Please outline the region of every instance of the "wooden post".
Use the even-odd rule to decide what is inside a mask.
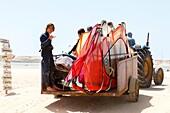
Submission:
[[[12,89],[12,80],[11,71],[11,67],[10,60],[14,58],[14,54],[13,56],[12,51],[10,48],[9,40],[4,39],[0,39],[0,43],[4,44],[3,45],[2,49],[2,53],[3,53],[5,54],[0,56],[0,60],[4,61],[4,65],[3,66],[4,70],[4,74],[2,78],[3,78],[3,82],[4,86],[3,89],[5,90],[5,94],[8,94],[8,91]]]
[[[8,90],[5,90],[5,94],[8,94]]]

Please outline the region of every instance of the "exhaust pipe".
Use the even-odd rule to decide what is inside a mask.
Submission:
[[[149,47],[149,32],[148,32],[146,45],[147,46]]]

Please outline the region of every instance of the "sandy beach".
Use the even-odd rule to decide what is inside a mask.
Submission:
[[[12,67],[12,84],[13,88],[9,93],[8,95],[5,95],[3,88],[2,79],[0,79],[0,113],[170,113],[170,109],[169,105],[170,99],[170,74],[169,72],[165,72],[165,78],[162,86],[156,86],[153,84],[150,88],[146,89],[140,89],[140,94],[139,101],[136,103],[132,103],[128,102],[128,96],[124,95],[120,97],[66,97],[56,98],[55,99],[53,95],[42,95],[40,94],[41,86],[40,88],[41,82],[41,70],[40,66],[16,66]],[[1,68],[0,68],[0,74],[2,77],[3,73],[3,69]]]

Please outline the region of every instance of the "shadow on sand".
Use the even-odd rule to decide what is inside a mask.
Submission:
[[[169,85],[163,84],[165,85],[157,85],[153,84],[148,88],[141,88],[141,90],[154,91],[160,91],[165,90],[165,87]]]
[[[82,113],[119,113],[141,113],[142,111],[143,110],[151,106],[150,102],[149,102],[152,98],[151,96],[141,95],[140,94],[139,101],[135,103],[132,103],[128,101],[128,96],[126,95],[124,95],[120,97],[83,97],[63,97],[59,100],[45,107],[47,109],[53,112],[60,113],[76,112],[77,113],[81,112]]]
[[[20,93],[16,94],[15,92],[11,92],[11,93],[5,95],[5,96],[9,96],[20,95]]]

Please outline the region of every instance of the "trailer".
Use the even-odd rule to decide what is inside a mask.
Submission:
[[[117,87],[111,89],[107,91],[102,91],[98,93],[91,91],[93,92],[89,92],[85,91],[85,92],[74,90],[67,91],[69,90],[67,90],[51,92],[45,91],[45,89],[43,89],[43,86],[44,82],[42,78],[42,89],[41,94],[52,94],[56,97],[57,96],[114,96],[118,97],[124,94],[128,94],[129,96],[129,101],[134,102],[138,101],[139,95],[139,87],[137,77],[138,73],[137,72],[137,65],[138,63],[137,56],[136,56],[123,60],[119,61],[118,63],[118,67],[117,72],[118,70],[117,81]],[[42,71],[43,69],[43,64],[42,66]]]
[[[81,35],[79,39],[79,42],[76,49],[76,57],[68,54],[55,55],[55,60],[59,59],[61,55],[63,57],[68,57],[74,61],[70,69],[63,64],[61,68],[56,65],[56,74],[53,76],[56,77],[56,85],[62,86],[62,90],[51,92],[46,91],[45,83],[44,78],[44,73],[45,67],[42,60],[42,85],[41,94],[52,94],[56,96],[116,96],[118,97],[124,94],[129,94],[129,101],[133,102],[137,102],[139,97],[139,88],[145,88],[150,87],[152,80],[152,76],[156,85],[161,85],[163,81],[164,74],[162,68],[160,68],[155,72],[153,68],[153,63],[151,53],[149,50],[149,34],[148,34],[146,46],[141,47],[140,45],[136,45],[132,47],[129,45],[129,41],[127,37],[126,26],[123,21],[115,30],[109,30],[109,28],[106,21],[103,20],[100,24],[95,25],[90,32],[87,32]]]

